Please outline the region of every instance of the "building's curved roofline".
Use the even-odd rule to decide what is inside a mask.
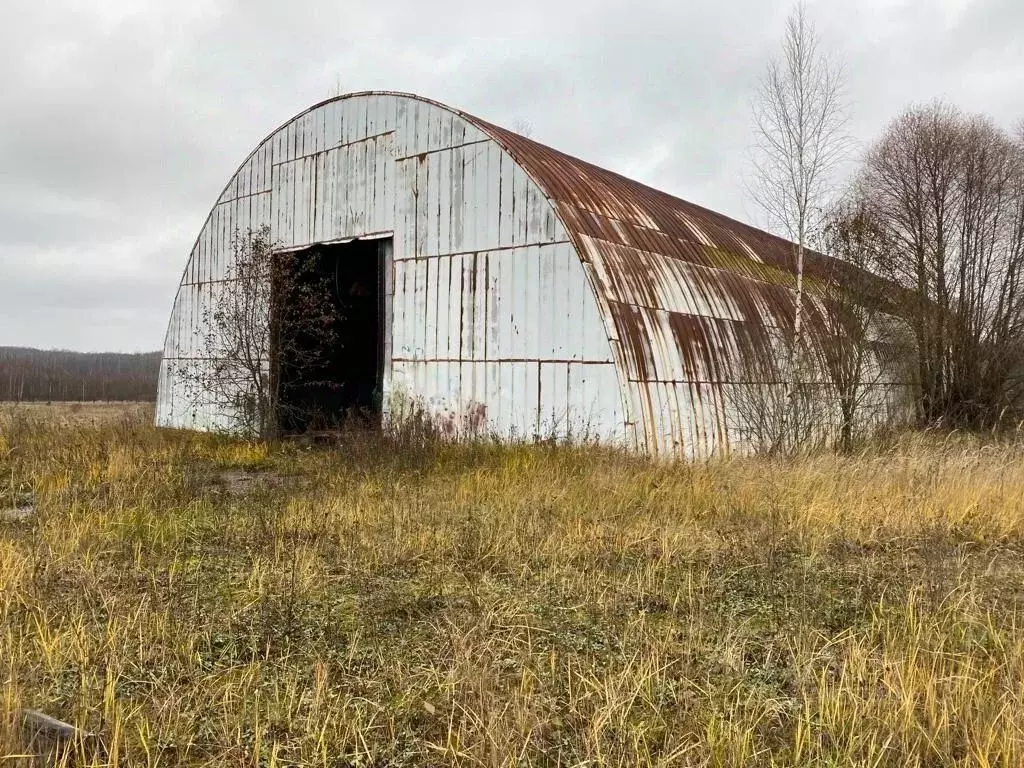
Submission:
[[[556,192],[565,190],[566,185],[597,184],[613,192],[616,200],[627,203],[635,211],[669,213],[678,210],[694,218],[697,223],[733,231],[745,239],[752,239],[759,247],[754,249],[761,258],[767,257],[779,267],[790,271],[790,254],[795,246],[792,242],[727,216],[682,199],[533,140],[439,101],[408,92],[381,90],[366,90],[343,94],[322,100],[297,113],[271,130],[240,163],[216,199],[221,198],[231,182],[266,142],[280,131],[309,113],[331,103],[362,97],[385,96],[410,99],[443,109],[462,118],[500,145],[526,172],[552,202],[566,204]],[[809,272],[819,271],[824,264],[835,260],[806,248]],[[679,233],[688,239],[694,237],[691,229]],[[605,211],[605,215],[611,220],[619,220]],[[734,252],[737,244],[725,250]]]
[[[243,159],[215,199],[220,200],[238,173],[276,133],[308,114],[328,104],[361,97],[384,96],[403,98],[429,104],[458,116],[496,142],[523,168],[549,201],[583,259],[587,260],[586,236],[644,251],[698,263],[717,271],[739,273],[748,278],[767,283],[792,283],[794,243],[542,144],[433,99],[406,92],[383,90],[366,90],[333,96],[311,105],[273,128]],[[838,261],[806,249],[806,272],[810,277],[827,275]],[[709,258],[708,245],[700,240],[707,239],[718,256]],[[202,233],[201,227],[191,250],[195,250]]]

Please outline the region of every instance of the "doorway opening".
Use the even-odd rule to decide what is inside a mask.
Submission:
[[[354,421],[367,425],[380,425],[384,360],[384,263],[390,239],[356,240],[344,243],[316,245],[285,255],[274,295],[278,321],[276,363],[271,370],[276,379],[280,431],[284,435],[336,429]]]

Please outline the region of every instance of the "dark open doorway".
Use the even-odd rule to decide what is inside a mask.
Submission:
[[[281,433],[288,434],[334,429],[352,420],[373,424],[379,423],[382,405],[384,288],[383,271],[387,240],[375,239],[314,246],[289,255],[283,262],[287,275],[278,283],[288,288],[276,291],[280,322],[276,367]],[[300,315],[302,304],[309,305],[311,294],[320,310],[313,325]],[[301,294],[301,301],[291,300]]]

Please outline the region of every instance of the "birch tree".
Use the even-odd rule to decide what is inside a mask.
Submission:
[[[840,63],[823,50],[815,28],[807,16],[805,3],[800,1],[787,18],[780,54],[770,61],[760,81],[752,106],[756,139],[752,161],[753,171],[750,192],[772,223],[794,242],[796,284],[792,332],[788,352],[786,399],[791,407],[799,377],[797,355],[801,344],[804,309],[804,258],[809,236],[816,228],[831,192],[832,177],[848,152],[850,141],[846,133],[846,109],[844,104],[843,69]]]

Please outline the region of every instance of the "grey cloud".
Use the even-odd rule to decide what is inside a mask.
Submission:
[[[517,3],[513,8],[457,0],[333,3],[269,0],[116,0],[87,4],[64,0],[8,0],[0,43],[0,101],[4,106],[0,143],[0,344],[123,349],[158,348],[185,257],[213,201],[240,161],[273,127],[336,90],[390,89],[422,93],[502,125],[527,120],[536,139],[733,216],[754,218],[741,184],[750,137],[747,99],[781,32],[789,0],[686,3],[670,0]],[[992,114],[1005,125],[1024,115],[1020,37],[1024,8],[1017,0],[816,1],[809,7],[827,45],[848,62],[854,134],[870,140],[903,105],[939,96]]]

